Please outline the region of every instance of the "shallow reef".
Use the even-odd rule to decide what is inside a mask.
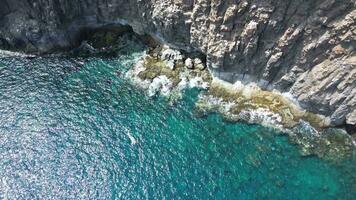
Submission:
[[[216,79],[211,82],[209,89],[201,94],[196,105],[198,115],[206,115],[210,113],[215,112],[222,114],[226,120],[234,122],[243,121],[254,124],[260,124],[278,129],[289,136],[291,142],[299,146],[300,152],[302,156],[316,155],[322,158],[333,161],[337,161],[344,158],[349,157],[355,154],[355,144],[351,136],[346,133],[343,129],[329,128],[329,121],[326,117],[308,112],[304,110],[287,95],[277,92],[264,91],[255,85],[244,85],[238,82],[232,84]]]
[[[198,105],[198,108],[212,110],[210,109],[225,110],[225,115],[233,120],[238,120],[240,118],[244,119],[247,116],[239,115],[242,113],[246,113],[246,111],[256,111],[256,112],[264,110],[268,112],[276,114],[279,116],[272,119],[275,125],[287,128],[292,128],[302,120],[309,122],[313,127],[319,130],[328,126],[329,124],[328,119],[320,115],[317,115],[306,111],[301,108],[291,99],[286,95],[273,90],[273,92],[261,90],[258,86],[252,84],[250,85],[244,85],[239,82],[232,84],[216,79],[210,84],[209,90],[201,95]],[[214,104],[212,100],[215,99],[216,104]],[[214,107],[209,107],[209,105]],[[225,108],[218,108],[223,107]]]
[[[330,128],[330,121],[327,117],[309,112],[301,108],[295,100],[289,94],[276,91],[267,91],[263,90],[255,84],[244,84],[238,81],[233,84],[227,82],[213,77],[200,58],[192,57],[177,50],[173,50],[166,46],[158,46],[149,50],[126,74],[126,78],[131,80],[132,83],[147,92],[148,96],[162,95],[166,97],[171,104],[182,98],[182,90],[189,88],[197,88],[202,90],[196,103],[195,110],[196,116],[205,116],[211,113],[220,113],[226,121],[234,122],[243,121],[252,124],[259,124],[277,129],[282,132],[288,134],[291,142],[299,146],[300,152],[302,156],[316,155],[325,159],[335,161],[353,155],[355,148],[355,144],[353,140],[344,130],[340,129]]]

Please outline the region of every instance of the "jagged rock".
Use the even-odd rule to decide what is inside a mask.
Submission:
[[[183,57],[181,53],[179,51],[168,48],[167,48],[162,51],[161,60],[165,61],[166,65],[172,70],[174,69],[176,64],[183,61]]]
[[[340,59],[334,61],[326,60],[312,68],[310,71],[301,74],[297,79],[291,89],[292,94],[296,97],[299,102],[311,111],[325,115],[330,116],[332,125],[337,126],[343,125],[348,120],[352,120],[350,113],[356,109],[356,90],[355,86],[356,82],[356,67],[347,60]]]
[[[110,24],[128,24],[136,33],[150,35],[157,40],[173,48],[205,53],[207,60],[206,65],[214,75],[231,82],[238,80],[246,82],[262,82],[270,89],[277,89],[283,92],[289,92],[308,110],[328,116],[335,126],[351,120],[349,115],[355,108],[356,89],[355,76],[356,4],[355,0],[317,0],[313,1],[297,0],[222,1],[200,0],[196,1],[154,0],[109,0],[105,1],[53,0],[40,1],[0,0],[0,35],[2,48],[22,50],[28,52],[50,53],[53,49],[73,47],[72,44],[80,44],[80,35],[83,28],[95,28]]]
[[[356,109],[354,110],[346,116],[347,120],[346,123],[350,125],[356,126]]]

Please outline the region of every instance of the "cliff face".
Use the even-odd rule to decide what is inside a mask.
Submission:
[[[102,26],[106,24],[127,23],[139,34],[148,34],[174,47],[190,51],[199,51],[207,55],[207,65],[214,75],[228,81],[256,82],[263,88],[279,90],[283,92],[290,92],[304,108],[313,112],[329,116],[333,125],[356,124],[356,58],[355,54],[356,40],[356,0],[129,0],[0,0],[0,47],[11,49],[19,49],[31,52],[48,52],[54,49],[71,47],[78,42],[78,35],[82,28]]]

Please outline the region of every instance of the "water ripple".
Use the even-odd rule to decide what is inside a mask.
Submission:
[[[304,158],[299,156],[297,148],[289,144],[286,137],[280,135],[272,130],[258,126],[226,123],[219,115],[210,115],[205,118],[197,118],[194,114],[194,102],[197,96],[197,91],[188,91],[183,100],[174,106],[169,106],[165,100],[160,98],[152,99],[142,95],[142,91],[134,88],[116,74],[116,70],[126,70],[139,54],[133,56],[128,55],[115,59],[106,59],[94,58],[86,60],[78,60],[71,58],[37,58],[29,60],[25,58],[0,58],[0,199],[234,199],[238,197],[242,199],[311,199],[317,195],[322,199],[352,199],[355,195],[355,159],[347,160],[337,166],[313,157]]]

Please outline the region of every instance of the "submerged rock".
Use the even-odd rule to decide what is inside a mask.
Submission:
[[[326,129],[321,132],[314,130],[308,123],[304,122],[297,125],[289,134],[291,141],[299,146],[301,154],[305,156],[316,155],[320,157],[328,160],[337,162],[338,161],[353,156],[356,152],[355,144],[352,138],[344,131],[340,129],[330,128]]]
[[[205,115],[212,112],[216,112],[222,114],[226,120],[234,122],[243,121],[253,124],[259,124],[278,129],[288,134],[293,142],[299,145],[302,156],[314,155],[331,160],[338,160],[352,155],[356,149],[356,145],[351,136],[341,129],[332,129],[328,128],[330,124],[330,120],[324,116],[311,113],[304,110],[286,95],[276,92],[270,92],[261,90],[257,85],[245,85],[238,82],[233,85],[229,83],[216,79],[214,79],[206,92],[201,94],[197,103],[197,112],[201,115]]]
[[[200,97],[200,101],[204,104],[211,100],[211,98],[216,98],[222,100],[215,105],[218,107],[225,107],[227,102],[230,105],[226,114],[229,115],[240,116],[238,115],[246,116],[243,112],[247,112],[251,115],[251,119],[244,119],[244,120],[253,122],[257,120],[252,118],[261,118],[273,125],[288,128],[294,127],[301,120],[307,121],[315,127],[319,129],[329,126],[329,121],[326,117],[307,112],[296,104],[286,96],[280,93],[276,92],[263,91],[255,84],[245,85],[239,82],[235,83],[234,85],[218,79],[214,79],[208,91]],[[281,117],[277,117],[273,114],[277,114]],[[221,102],[226,102],[225,104]]]

